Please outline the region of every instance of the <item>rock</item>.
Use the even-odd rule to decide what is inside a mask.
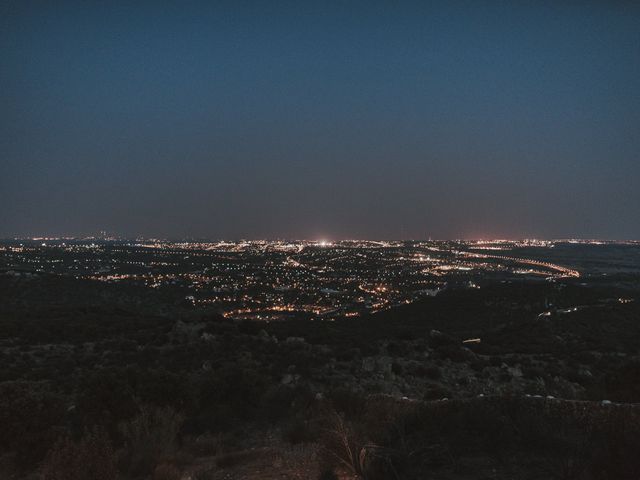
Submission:
[[[588,368],[582,368],[578,370],[578,376],[585,379],[594,377],[593,376],[593,375]]]
[[[521,378],[523,375],[523,373],[520,367],[519,366],[515,366],[513,367],[509,367],[507,370],[512,377],[517,378]]]
[[[306,343],[305,339],[302,337],[287,337],[285,341],[285,343],[294,344],[302,344]]]
[[[263,328],[258,334],[258,336],[262,341],[269,342],[278,343],[278,341],[277,337],[269,335]]]

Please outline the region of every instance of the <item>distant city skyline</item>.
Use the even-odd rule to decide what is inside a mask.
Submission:
[[[90,236],[103,229],[127,237],[238,239],[375,239],[582,238],[627,240],[640,238],[640,5],[627,2],[449,2],[130,2],[3,2],[0,16],[0,238],[40,236]]]
[[[378,243],[382,244],[403,242],[424,243],[435,243],[458,242],[489,245],[503,242],[510,243],[527,243],[533,246],[547,246],[551,244],[571,243],[596,245],[601,244],[627,244],[631,245],[640,244],[640,239],[590,238],[571,237],[563,238],[544,238],[538,237],[486,238],[436,238],[432,237],[418,238],[306,238],[267,237],[261,238],[223,238],[186,236],[182,237],[167,237],[148,235],[127,236],[114,234],[66,235],[33,235],[0,237],[0,241],[21,241],[40,242],[53,241],[58,242],[95,240],[101,242],[119,242],[150,241],[191,244],[239,244],[245,242],[249,243],[282,244],[304,244],[325,247],[344,245],[351,243]]]

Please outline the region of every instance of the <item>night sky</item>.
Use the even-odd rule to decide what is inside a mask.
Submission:
[[[91,235],[103,230],[127,236],[237,238],[444,238],[531,237],[640,238],[640,7],[637,2],[483,2],[241,2],[34,2],[18,0],[0,3],[0,237],[35,235]]]

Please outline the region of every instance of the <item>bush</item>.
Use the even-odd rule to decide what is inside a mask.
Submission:
[[[613,375],[607,378],[605,382],[605,391],[608,399],[616,401],[627,402],[640,402],[640,362],[625,364]]]
[[[180,480],[181,476],[180,470],[175,466],[171,464],[167,463],[161,463],[154,468],[153,475],[153,480]]]
[[[477,359],[476,355],[470,350],[464,347],[461,347],[457,345],[444,345],[446,346],[441,346],[435,349],[435,353],[436,357],[443,360],[447,359],[457,363],[468,362],[472,362]]]
[[[105,432],[97,429],[85,434],[79,442],[75,442],[68,437],[61,437],[47,455],[42,467],[42,480],[113,480],[117,477],[115,456],[109,440]]]
[[[430,379],[435,380],[442,378],[442,373],[440,368],[436,365],[429,365],[424,368],[424,376]]]
[[[300,418],[295,418],[287,425],[285,427],[282,433],[282,436],[285,441],[294,445],[302,443],[309,443],[315,441],[317,438],[317,432],[313,429],[309,423]]]
[[[215,477],[216,469],[213,467],[208,467],[210,468],[205,468],[195,471],[192,476],[193,480],[213,480]]]
[[[304,385],[297,385],[293,387],[277,385],[266,391],[261,401],[259,412],[259,418],[268,422],[275,423],[291,417],[293,415],[299,413],[304,413],[313,409],[315,401],[315,396],[308,386]]]
[[[213,436],[209,434],[204,434],[190,439],[187,444],[188,450],[193,455],[200,457],[216,455],[220,449],[222,441],[220,435]]]
[[[640,478],[640,459],[637,454],[640,443],[640,413],[635,406],[586,404],[580,402],[552,401],[504,397],[500,399],[484,398],[425,403],[396,401],[388,397],[370,397],[359,415],[349,418],[334,412],[327,417],[325,432],[320,441],[328,469],[339,466],[366,480],[395,478],[422,479],[434,468],[451,467],[468,459],[485,458],[491,462],[491,468],[511,468],[521,464],[521,459],[526,458],[528,472],[537,472],[540,478],[607,480],[635,480]]]
[[[148,475],[163,461],[168,459],[175,453],[177,436],[184,420],[183,416],[170,408],[153,408],[144,407],[138,416],[128,422],[121,424],[120,428],[124,443],[124,449],[121,456],[122,465],[125,470],[135,475]]]
[[[428,401],[431,400],[438,400],[451,397],[451,391],[442,385],[436,384],[431,384],[426,387],[424,394],[423,399]]]
[[[252,450],[243,450],[245,451],[232,452],[219,454],[216,459],[216,466],[223,468],[228,468],[247,463],[253,461],[257,458],[262,454],[260,451]]]
[[[109,368],[85,373],[79,380],[79,392],[77,400],[77,413],[84,425],[102,425],[113,430],[109,432],[114,436],[117,432],[115,427],[118,423],[130,418],[136,413],[135,393],[127,381],[127,372],[122,369]]]
[[[365,406],[365,398],[360,394],[354,392],[348,389],[341,388],[333,390],[327,393],[326,397],[333,409],[334,410],[343,414],[348,418],[357,416],[361,414]]]
[[[324,463],[331,467],[339,466],[353,475],[366,480],[382,480],[394,478],[404,478],[403,474],[407,466],[415,460],[405,446],[404,426],[396,408],[381,399],[380,404],[374,400],[367,405],[362,417],[353,421],[347,421],[343,415],[333,412],[328,415],[326,427],[321,441]],[[332,472],[333,468],[326,468],[325,473]]]
[[[343,414],[333,411],[329,415],[322,439],[323,451],[327,461],[331,465],[338,465],[348,470],[351,474],[363,476],[364,468],[365,451],[364,440],[356,431],[353,425],[347,422]]]
[[[5,451],[15,452],[20,463],[27,465],[32,465],[38,463],[52,446],[59,435],[59,429],[63,423],[66,409],[63,398],[52,392],[43,384],[27,382],[5,382],[0,384],[0,450]]]
[[[226,416],[215,415],[219,427],[223,427],[225,421],[230,425],[233,420],[251,420],[255,418],[262,399],[266,391],[271,379],[259,371],[233,364],[228,364],[212,372],[204,378],[201,385],[199,401],[201,410],[205,412],[214,404],[217,411],[221,405],[226,412]]]
[[[332,469],[324,469],[321,473],[319,479],[320,480],[339,480],[339,478],[336,474]]]

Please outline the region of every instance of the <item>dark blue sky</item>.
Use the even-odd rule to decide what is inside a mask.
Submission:
[[[336,238],[569,237],[640,238],[640,7],[631,2],[323,2],[29,2],[2,2],[0,14],[0,236],[47,234],[89,234],[104,230],[129,235],[228,238]]]

